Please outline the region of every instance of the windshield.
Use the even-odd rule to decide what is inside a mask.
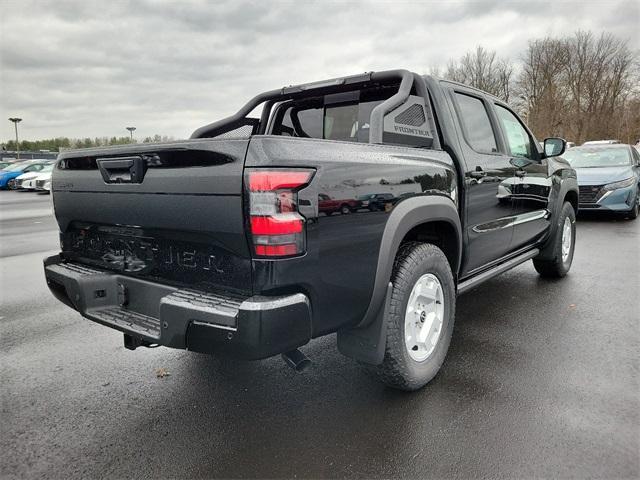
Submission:
[[[562,157],[570,163],[572,167],[577,168],[609,167],[622,166],[626,166],[631,164],[631,159],[627,148],[588,148],[580,147],[578,148],[573,148],[564,153]]]
[[[42,170],[40,170],[40,173],[45,173],[50,172],[52,171],[54,166],[53,164],[49,164],[42,168]]]

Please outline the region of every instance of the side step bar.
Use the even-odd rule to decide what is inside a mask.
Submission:
[[[458,284],[458,294],[466,293],[468,291],[478,286],[484,282],[518,265],[535,257],[540,253],[540,249],[533,249],[495,266],[473,277]]]

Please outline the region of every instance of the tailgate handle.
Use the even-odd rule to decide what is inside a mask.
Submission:
[[[141,156],[133,156],[132,157],[108,158],[97,159],[97,164],[103,178],[106,183],[141,183],[143,179],[146,168],[146,162]]]

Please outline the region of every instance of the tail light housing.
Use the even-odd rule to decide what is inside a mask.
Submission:
[[[254,257],[273,258],[295,256],[303,254],[306,249],[305,219],[298,211],[298,191],[310,183],[314,170],[305,169],[246,169],[245,174],[245,184],[248,194],[250,231]]]

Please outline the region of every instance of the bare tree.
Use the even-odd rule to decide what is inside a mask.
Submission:
[[[530,42],[523,59],[523,65],[516,84],[517,99],[530,127],[543,137],[554,135],[562,135],[566,127],[564,113],[567,107],[567,90],[562,79],[564,67],[567,61],[566,49],[563,41],[549,38]]]
[[[561,135],[579,143],[591,139],[620,137],[627,130],[639,129],[640,125],[633,125],[635,119],[631,113],[625,114],[626,109],[631,107],[638,95],[637,91],[638,79],[635,57],[625,42],[608,33],[595,37],[592,33],[579,31],[570,37],[559,39],[549,38],[531,41],[523,58],[523,66],[516,83],[518,97],[525,101],[529,126],[540,136]]]
[[[472,86],[493,94],[498,97],[506,101],[510,99],[511,84],[513,72],[513,68],[507,60],[498,58],[495,51],[491,51],[485,50],[482,46],[478,46],[475,51],[466,53],[459,61],[450,61],[445,72],[445,78]]]

